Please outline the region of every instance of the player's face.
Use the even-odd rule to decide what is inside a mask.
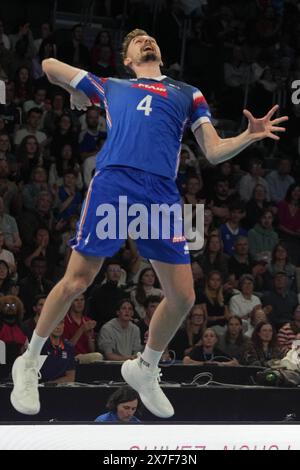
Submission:
[[[135,37],[130,43],[127,52],[127,56],[124,60],[124,64],[127,66],[140,65],[144,63],[151,62],[161,63],[161,53],[159,47],[156,42],[154,38],[145,35]]]

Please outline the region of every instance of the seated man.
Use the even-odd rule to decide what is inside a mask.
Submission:
[[[140,331],[138,327],[132,323],[134,311],[133,305],[131,301],[127,299],[123,299],[120,303],[117,309],[117,317],[104,324],[99,333],[98,340],[98,348],[104,355],[105,359],[113,361],[124,361],[128,359],[133,359],[142,349],[140,338]]]
[[[75,381],[75,370],[74,347],[67,341],[63,339],[64,321],[62,320],[52,332],[49,338],[42,349],[42,354],[47,356],[45,361],[41,369],[42,382],[61,383],[70,383]]]

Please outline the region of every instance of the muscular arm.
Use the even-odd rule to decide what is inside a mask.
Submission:
[[[255,141],[259,141],[267,137],[272,139],[278,141],[280,137],[273,133],[276,132],[284,132],[285,128],[278,125],[288,120],[287,116],[273,118],[273,116],[278,110],[279,106],[275,105],[263,118],[256,118],[247,110],[242,111],[248,120],[248,129],[235,137],[223,139],[219,137],[211,122],[205,122],[194,130],[195,137],[206,158],[213,164],[218,164],[230,159],[235,156]]]
[[[221,163],[232,158],[246,148],[256,140],[249,132],[248,129],[239,135],[235,137],[223,139],[219,137],[215,129],[211,123],[207,122],[197,128],[194,133],[197,141],[203,153],[210,163],[215,164]]]

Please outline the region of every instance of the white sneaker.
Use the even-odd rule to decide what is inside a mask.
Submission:
[[[142,364],[139,354],[137,359],[125,361],[121,368],[121,373],[125,381],[134,389],[139,393],[142,402],[149,411],[160,418],[168,418],[174,415],[174,410],[168,399],[159,386],[160,374],[160,368],[151,369]]]
[[[17,358],[14,363],[12,370],[12,376],[14,387],[10,397],[11,402],[13,406],[18,412],[29,415],[34,415],[39,413],[40,409],[40,405],[38,389],[39,371],[41,365],[39,360],[27,359],[26,354]]]

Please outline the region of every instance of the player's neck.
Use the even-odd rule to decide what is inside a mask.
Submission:
[[[157,64],[149,63],[145,63],[143,64],[135,67],[135,73],[137,78],[156,78],[162,76],[160,68],[161,67]]]

